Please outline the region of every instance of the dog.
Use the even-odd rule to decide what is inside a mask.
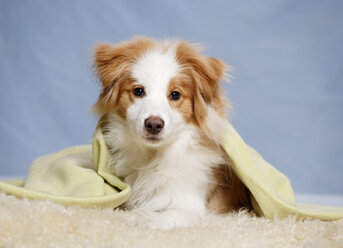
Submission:
[[[225,131],[227,101],[220,82],[227,79],[226,72],[229,67],[221,60],[203,55],[199,45],[176,39],[159,41],[145,37],[137,37],[132,40],[113,45],[105,44],[98,44],[94,52],[94,67],[103,88],[93,109],[99,116],[99,124],[110,152],[109,166],[115,174],[132,187],[132,194],[124,206],[125,209],[138,211],[146,217],[144,225],[154,228],[168,229],[179,226],[190,226],[196,224],[208,212],[222,213],[243,208],[251,209],[249,191],[234,173],[230,166],[231,162],[221,146],[222,136]]]

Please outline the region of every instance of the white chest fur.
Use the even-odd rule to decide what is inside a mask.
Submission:
[[[174,211],[192,213],[191,215],[187,214],[187,219],[191,218],[191,216],[200,215],[205,212],[207,190],[211,179],[210,174],[212,167],[224,162],[221,156],[219,149],[211,149],[200,144],[200,137],[195,127],[190,126],[188,130],[183,130],[173,142],[157,148],[147,147],[136,139],[121,120],[112,115],[110,123],[106,127],[107,132],[105,138],[111,149],[110,165],[116,175],[120,177],[132,187],[132,195],[125,205],[129,209],[133,209],[151,212],[157,212]]]

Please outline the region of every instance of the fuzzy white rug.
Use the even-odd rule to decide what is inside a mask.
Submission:
[[[184,247],[271,247],[275,248],[280,247],[329,247],[333,248],[343,247],[343,220],[332,222],[313,220],[296,221],[294,217],[271,220],[249,216],[247,213],[230,214],[218,216],[207,216],[200,225],[190,228],[178,228],[166,231],[145,229],[137,226],[141,218],[135,213],[109,209],[83,209],[76,207],[66,207],[47,201],[37,201],[21,200],[0,193],[0,247],[175,247],[179,248]]]

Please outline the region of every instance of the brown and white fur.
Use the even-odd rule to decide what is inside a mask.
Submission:
[[[230,168],[230,160],[223,151],[220,138],[225,130],[225,111],[226,101],[219,81],[224,80],[227,67],[221,60],[202,55],[199,46],[179,40],[162,41],[160,42],[142,37],[115,45],[99,44],[95,49],[95,67],[102,84],[102,91],[94,108],[101,117],[99,122],[111,154],[109,165],[115,174],[121,178],[132,187],[132,193],[124,208],[143,212],[147,217],[146,226],[168,229],[177,226],[188,226],[197,222],[207,211],[224,212],[250,206],[249,192]]]

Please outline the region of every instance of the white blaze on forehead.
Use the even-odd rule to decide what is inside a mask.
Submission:
[[[156,49],[149,51],[141,57],[133,67],[132,72],[132,76],[136,79],[139,84],[143,85],[147,94],[153,93],[155,91],[166,94],[167,89],[170,79],[174,77],[179,71],[180,67],[176,60],[175,55],[175,49],[171,46],[167,51],[157,47]]]
[[[145,96],[140,98],[136,98],[132,105],[127,109],[127,117],[130,123],[134,125],[139,134],[144,132],[144,121],[151,116],[158,116],[162,118],[165,124],[161,134],[165,136],[171,135],[176,129],[176,127],[180,127],[184,122],[181,115],[175,110],[170,107],[167,94],[168,86],[171,79],[179,73],[181,67],[176,60],[176,55],[175,46],[169,46],[169,49],[163,49],[163,47],[158,47],[154,50],[149,51],[140,58],[132,67],[132,76],[136,81],[136,82],[144,87]]]

